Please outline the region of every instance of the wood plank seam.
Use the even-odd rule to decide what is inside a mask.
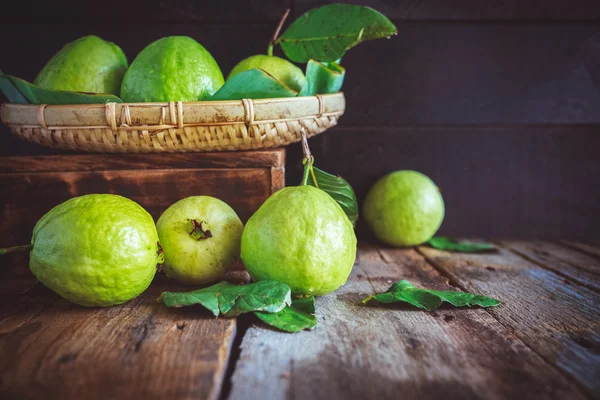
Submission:
[[[579,243],[572,242],[565,240],[558,240],[553,242],[557,244],[579,252],[581,253],[600,260],[600,248],[596,248],[593,244],[585,244],[586,248],[588,246],[597,249],[597,253],[588,249],[578,246]]]
[[[594,400],[594,396],[590,393],[588,388],[584,386],[582,382],[579,381],[573,376],[559,368],[552,365],[550,360],[540,352],[518,337],[514,333],[514,327],[504,323],[499,319],[488,309],[483,309],[501,325],[507,329],[512,335],[531,351],[536,354],[547,364],[549,368],[555,371],[567,379],[579,388],[589,399]],[[443,276],[448,278],[451,285],[454,286],[463,291],[469,291],[461,285],[450,273],[443,268],[438,266],[437,263],[423,252],[420,247],[416,247],[417,252],[436,270]],[[514,254],[526,260],[525,258],[516,253],[511,251]]]
[[[593,286],[586,283],[581,280],[574,277],[566,274],[557,269],[543,263],[518,250],[508,247],[504,247],[505,249],[518,256],[536,265],[557,275],[569,281],[584,287],[593,291],[600,292],[598,288]]]

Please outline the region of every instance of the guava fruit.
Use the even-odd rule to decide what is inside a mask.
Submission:
[[[274,280],[288,284],[295,295],[323,295],[333,292],[346,282],[355,261],[357,241],[352,224],[342,209],[329,194],[312,186],[286,187],[271,195],[249,220],[244,228],[241,245],[241,258],[253,280]]]
[[[231,71],[227,80],[240,73],[254,68],[258,68],[262,69],[290,88],[298,92],[302,89],[306,82],[306,77],[301,69],[289,61],[279,57],[259,54],[247,58],[239,62]]]
[[[58,90],[86,92],[114,94],[118,96],[122,79],[128,67],[128,63],[125,54],[117,45],[92,35],[83,37],[67,44],[57,53],[52,57],[39,73],[35,79],[34,83],[42,88]]]
[[[224,202],[216,198],[208,196],[193,196],[181,200],[170,206],[160,217],[157,223],[158,234],[164,250],[165,259],[163,270],[167,276],[187,284],[207,284],[221,279],[230,269],[235,259],[239,257],[241,236],[243,229],[243,224],[233,209]]]
[[[399,247],[419,245],[429,240],[438,230],[444,218],[445,210],[443,198],[438,188],[430,178],[417,171],[404,170],[393,172],[379,179],[371,188],[366,197],[363,208],[363,214],[366,221],[371,230],[378,239],[390,245]]]
[[[150,284],[155,274],[157,265],[161,257],[157,233],[153,219],[142,207],[133,201],[117,195],[105,194],[92,194],[73,198],[53,208],[40,219],[34,228],[31,242],[30,269],[40,282],[58,294],[74,303],[85,306],[109,306],[123,303],[141,294]]]
[[[121,88],[121,97],[124,102],[149,102],[192,101],[205,100],[214,94],[225,82],[221,71],[212,55],[199,43],[190,37],[180,36],[172,36],[160,39],[147,46],[137,55],[124,77]]]

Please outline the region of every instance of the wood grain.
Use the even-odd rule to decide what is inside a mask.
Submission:
[[[0,158],[0,173],[39,172],[50,172],[124,170],[185,169],[210,168],[262,168],[283,167],[285,163],[285,148],[270,150],[254,151],[199,153],[151,154],[72,154],[67,157],[54,155],[23,157],[14,157],[8,156]]]
[[[472,236],[513,239],[548,238],[582,240],[600,237],[600,201],[600,185],[594,184],[600,174],[600,135],[596,126],[541,126],[455,127],[447,126],[425,127],[351,127],[343,122],[341,118],[341,125],[309,140],[318,167],[331,173],[341,175],[354,187],[361,206],[369,189],[378,178],[392,171],[406,169],[419,171],[430,177],[441,189],[447,211],[440,234],[454,236]],[[302,176],[300,145],[288,147],[288,184],[298,184]],[[361,220],[358,226],[362,238],[368,237],[368,231]],[[543,160],[531,154],[544,154]]]
[[[588,21],[600,19],[600,6],[596,0],[576,0],[569,2],[558,0],[551,0],[547,1],[533,0],[518,1],[514,0],[487,1],[469,0],[454,0],[450,2],[443,0],[372,0],[370,1],[357,1],[353,3],[371,6],[391,19],[398,20],[399,23],[407,21],[493,21],[514,20],[557,21]],[[295,17],[311,8],[324,4],[337,2],[337,0],[294,0]]]
[[[579,389],[515,337],[483,309],[443,309],[428,313],[400,305],[386,306],[363,306],[360,300],[374,292],[385,291],[394,280],[407,279],[418,285],[440,289],[452,289],[442,277],[413,250],[380,250],[372,247],[363,247],[348,283],[335,293],[317,299],[318,325],[316,329],[292,335],[271,330],[261,325],[252,326],[243,338],[240,356],[233,375],[230,399],[262,398],[267,399],[301,398],[318,399],[345,399],[349,398],[390,399],[477,398],[486,399],[529,398],[585,398]]]
[[[270,194],[272,184],[269,169],[240,169],[236,170],[214,169],[188,169],[186,170],[142,170],[86,172],[50,172],[30,174],[0,174],[0,187],[10,187],[12,191],[0,193],[1,213],[2,224],[0,232],[4,246],[28,243],[33,228],[38,219],[53,207],[74,196],[92,193],[110,193],[123,195],[139,203],[156,219],[167,208],[176,201],[191,195],[209,195],[217,197],[230,204],[244,222]]]
[[[570,241],[566,240],[562,240],[560,243],[567,246],[587,254],[596,257],[600,257],[600,247],[597,246],[590,243]]]
[[[457,286],[466,290],[494,297],[502,301],[502,307],[495,309],[488,309],[488,312],[549,363],[565,372],[586,389],[591,396],[597,397],[600,392],[600,324],[600,295],[596,292],[575,284],[551,271],[540,267],[503,248],[496,254],[462,254],[445,252],[426,247],[420,247],[419,251]]]
[[[229,0],[225,2],[197,2],[182,0],[174,0],[167,2],[159,0],[148,0],[143,3],[128,0],[122,1],[118,4],[118,11],[113,7],[104,8],[73,0],[56,0],[52,4],[31,0],[15,3],[9,16],[6,12],[0,16],[0,21],[6,24],[25,23],[44,23],[50,21],[65,23],[72,23],[79,20],[115,24],[128,24],[143,21],[149,23],[166,22],[175,23],[184,21],[191,22],[213,23],[218,22],[236,22],[240,23],[259,22],[271,22],[274,30],[286,7],[291,6],[291,0]]]
[[[46,293],[50,307],[22,324],[11,323],[12,329],[4,328],[5,315],[0,314],[0,398],[118,399],[133,398],[157,399],[172,398],[183,399],[218,399],[226,367],[231,343],[235,334],[236,322],[232,319],[216,319],[203,310],[191,308],[183,310],[168,309],[154,300],[164,289],[182,290],[158,277],[146,293],[124,305],[101,309],[90,309],[76,306],[50,293]]]
[[[600,291],[600,259],[592,257],[575,250],[569,249],[563,246],[549,242],[541,241],[501,241],[502,246],[515,252],[525,258],[545,268],[558,273],[574,281],[593,289]]]
[[[398,25],[399,34],[388,40],[377,40],[355,47],[344,56],[343,63],[348,72],[344,82],[347,106],[345,115],[339,120],[345,126],[393,125],[466,125],[580,123],[599,123],[600,93],[596,88],[600,74],[600,57],[597,50],[600,45],[600,24],[456,24],[410,23]]]

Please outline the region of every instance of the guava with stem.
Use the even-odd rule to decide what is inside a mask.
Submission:
[[[208,196],[192,196],[175,202],[161,215],[157,223],[158,236],[164,249],[165,259],[163,270],[167,276],[186,284],[206,284],[214,282],[222,278],[231,268],[234,262],[239,256],[241,235],[243,230],[243,224],[234,210],[226,203],[216,198]]]
[[[299,93],[306,83],[306,78],[302,70],[291,62],[285,59],[273,55],[273,50],[274,44],[285,21],[291,9],[287,9],[279,24],[267,49],[267,54],[260,54],[251,56],[241,61],[234,66],[227,79],[231,79],[234,76],[242,72],[255,68],[259,68],[267,72],[283,84]]]
[[[326,192],[313,186],[307,185],[308,178],[312,171],[313,159],[308,148],[304,134],[305,163],[304,175],[301,186],[284,188],[271,195],[248,221],[243,232],[241,246],[241,254],[242,260],[253,280],[275,280],[289,285],[294,295],[301,296],[315,296],[328,294],[336,290],[346,282],[355,261],[357,241],[351,221],[337,202]]]

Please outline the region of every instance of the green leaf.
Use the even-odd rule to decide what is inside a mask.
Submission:
[[[288,285],[271,280],[266,280],[245,285],[236,285],[226,282],[221,282],[210,287],[189,292],[163,292],[158,300],[162,302],[169,307],[180,307],[200,304],[209,310],[216,316],[222,315],[232,317],[245,313],[259,311],[274,313],[281,311],[285,306],[291,304],[291,291]]]
[[[12,83],[25,98],[32,104],[51,104],[55,105],[64,104],[103,104],[107,102],[114,102],[121,103],[122,99],[110,94],[99,94],[76,92],[45,89],[21,79],[8,75],[2,75],[3,80],[5,79]],[[8,96],[3,87],[4,94]]]
[[[311,167],[315,174],[310,173],[306,184],[317,187],[328,193],[342,208],[352,223],[354,225],[358,219],[358,202],[354,191],[351,185],[345,180],[339,176],[332,175],[315,167]],[[308,165],[304,168],[311,168]]]
[[[436,249],[450,251],[466,253],[482,252],[491,251],[497,251],[496,247],[492,244],[486,243],[477,243],[466,241],[461,241],[446,237],[434,237],[427,242],[430,246]]]
[[[229,79],[209,100],[240,100],[244,98],[253,99],[288,97],[295,97],[298,93],[285,85],[265,71],[259,68],[254,68],[236,75]]]
[[[306,83],[300,92],[298,96],[311,96],[317,94],[326,94],[339,92],[343,84],[345,73],[345,69],[335,62],[328,62],[324,63],[310,59],[308,62],[306,70]]]
[[[7,102],[15,104],[29,104],[29,102],[13,84],[3,73],[0,69],[0,90],[5,98]]]
[[[343,4],[331,4],[310,10],[293,22],[277,40],[286,56],[294,62],[305,63],[312,59],[319,61],[333,61],[342,57],[347,50],[367,40],[389,37],[397,33],[397,29],[390,20],[376,10],[368,7]]]
[[[265,323],[278,329],[288,332],[298,332],[305,329],[311,329],[317,325],[317,320],[315,314],[315,298],[312,296],[307,298],[295,299],[293,300],[291,306],[287,306],[279,312],[275,313],[255,312],[255,315]]]
[[[432,290],[417,288],[406,280],[402,280],[393,284],[386,292],[365,298],[363,303],[375,300],[381,303],[395,303],[399,302],[408,303],[416,307],[430,311],[437,309],[444,301],[452,305],[457,307],[477,305],[483,307],[490,307],[500,305],[499,301],[489,297],[469,293],[465,292]]]

